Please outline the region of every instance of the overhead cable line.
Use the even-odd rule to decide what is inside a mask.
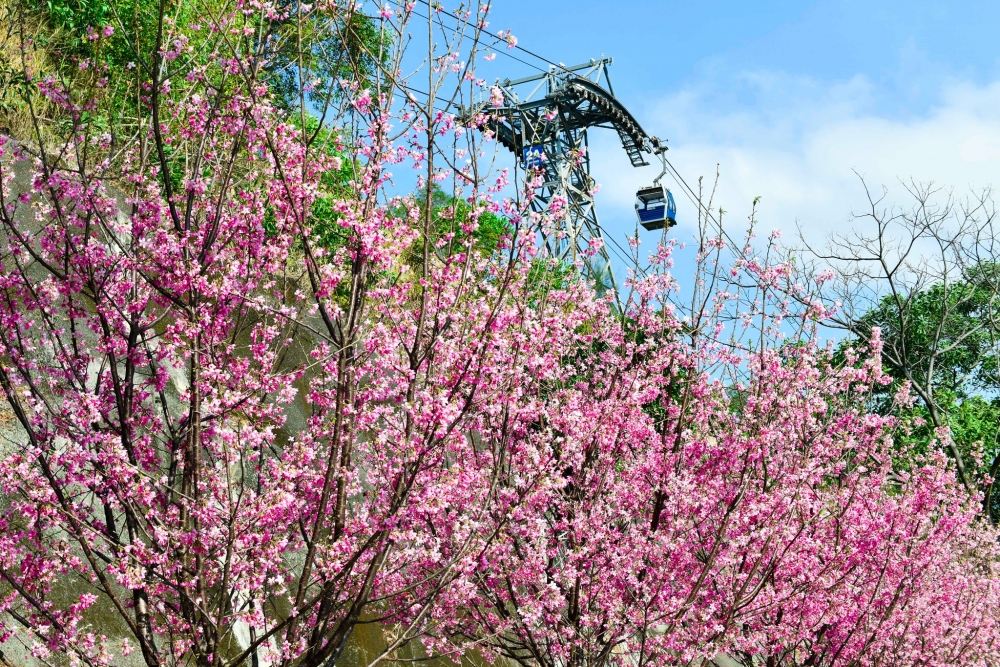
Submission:
[[[538,66],[516,57],[508,52],[497,50],[496,52],[501,54],[536,70],[543,73],[546,70]],[[432,11],[437,11],[455,19],[460,24],[469,22],[444,9],[436,9],[426,0],[419,0],[424,4],[428,6]],[[547,60],[521,47],[515,45],[513,48],[523,51],[528,54],[547,62]],[[429,16],[423,14],[413,9],[408,10],[419,18],[427,20],[431,20]],[[500,41],[504,41],[504,39],[489,31],[481,28],[480,31]],[[406,11],[405,0],[396,0],[395,4],[402,9]]]
[[[568,72],[566,66],[552,61],[530,50],[516,44],[512,48],[516,49],[552,66]],[[467,23],[468,21],[441,7],[436,7],[428,0],[419,0],[431,10],[446,14],[458,21]],[[498,40],[505,41],[504,38],[484,28],[478,28],[481,32]],[[532,67],[540,71],[545,71],[544,69],[515,57],[508,53],[504,54],[530,67]]]
[[[714,222],[719,231],[734,247],[738,249],[738,247],[733,239],[723,227],[720,220],[716,219],[709,208],[702,201],[679,172],[664,156],[664,162],[669,167],[671,175],[692,202],[699,210],[704,212],[707,217]]]

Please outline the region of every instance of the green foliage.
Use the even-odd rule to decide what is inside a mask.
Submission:
[[[111,19],[112,10],[108,0],[34,0],[34,8],[45,12],[56,27],[67,29],[76,33],[76,41],[82,44],[86,38],[85,31],[87,27],[97,27],[107,25]]]
[[[132,78],[129,63],[135,64],[153,53],[160,5],[158,0],[26,0],[27,9],[48,23],[51,28],[46,40],[50,46],[69,57],[65,63],[67,71],[71,72],[76,63],[83,58],[95,59],[98,65],[106,66],[111,84],[118,83],[124,78]],[[176,5],[170,1],[165,9],[182,24],[195,9],[192,3]],[[109,38],[101,32],[105,26],[114,27],[114,32]]]
[[[506,218],[490,212],[485,212],[479,216],[477,229],[473,233],[478,248],[486,254],[492,254],[497,251],[502,237],[509,235],[514,231]]]
[[[880,328],[885,350],[883,357],[884,370],[893,380],[889,386],[875,388],[872,408],[882,414],[894,414],[900,418],[900,426],[895,434],[898,468],[909,468],[913,457],[925,454],[936,438],[931,407],[926,400],[919,400],[910,408],[895,405],[894,397],[908,377],[916,384],[930,389],[933,407],[943,424],[947,426],[970,475],[977,478],[988,473],[1000,453],[1000,378],[997,365],[1000,338],[1000,306],[997,302],[997,279],[1000,267],[985,264],[967,272],[961,279],[948,284],[935,284],[898,302],[889,295],[860,319],[858,330],[866,339],[875,327]],[[842,361],[847,347],[857,343],[845,343],[837,350],[836,361]],[[1000,506],[990,509],[995,519],[1000,517]]]
[[[340,214],[334,209],[333,201],[353,198],[355,191],[349,185],[357,170],[356,158],[348,153],[341,142],[339,132],[326,126],[321,126],[319,119],[314,116],[306,116],[303,131],[304,136],[312,141],[312,146],[317,154],[324,154],[340,161],[340,169],[327,169],[321,176],[319,193],[311,208],[311,223],[314,235],[321,246],[331,252],[342,245],[345,237],[340,222]],[[293,114],[290,118],[293,124],[299,125],[299,118]]]
[[[379,77],[379,70],[387,67],[391,41],[388,34],[374,18],[355,12],[334,16],[313,14],[300,24],[293,12],[291,18],[271,24],[265,39],[268,46],[267,65],[271,89],[276,95],[279,104],[287,109],[298,109],[303,100],[310,109],[323,109],[339,95],[339,88],[331,83],[346,80],[356,83],[360,89],[373,88]],[[278,4],[283,11],[298,5],[287,0]],[[308,84],[304,99],[300,99],[301,81]]]
[[[529,284],[538,291],[556,290],[566,288],[570,281],[576,279],[577,274],[574,268],[566,263],[555,260],[545,260],[539,259],[534,261],[529,269],[528,280]]]
[[[300,101],[305,101],[305,117],[318,112],[339,96],[340,88],[330,83],[348,80],[363,88],[371,88],[379,78],[379,71],[387,65],[392,41],[377,20],[351,9],[328,12],[307,8],[290,0],[279,2],[277,18],[265,25],[253,25],[249,43],[236,48],[264,51],[267,79],[279,107],[300,110]],[[79,81],[82,77],[107,78],[102,108],[106,125],[138,116],[139,93],[153,65],[161,5],[160,0],[25,0],[28,11],[48,27],[41,41],[60,61],[60,76]],[[210,51],[202,42],[206,39],[219,39],[218,34],[192,27],[205,25],[204,17],[227,13],[229,9],[212,0],[197,3],[190,0],[166,0],[162,6],[172,30],[172,37],[190,40],[194,53],[184,59],[186,68],[205,63],[201,58]],[[222,77],[212,77],[206,82],[221,90]],[[82,75],[78,63],[89,60],[90,66]],[[115,28],[109,37],[102,32],[105,25]],[[183,86],[178,86],[174,95],[181,99]],[[307,91],[303,99],[298,94],[303,88]]]
[[[869,330],[876,326],[881,327],[883,339],[898,349],[904,345],[908,356],[911,360],[910,371],[916,383],[926,384],[929,372],[933,372],[932,383],[936,390],[951,392],[961,397],[994,382],[995,375],[982,363],[988,356],[993,343],[991,327],[986,326],[976,329],[976,325],[996,316],[987,291],[970,282],[963,281],[945,288],[941,285],[936,285],[915,295],[908,305],[903,319],[895,314],[896,307],[888,296],[879,308],[865,315],[863,325]],[[890,366],[887,370],[895,377],[903,377],[902,369]],[[926,363],[932,356],[937,360],[933,368]]]
[[[161,0],[27,0],[29,11],[54,29],[46,31],[47,49],[59,55],[59,75],[80,91],[88,88],[103,99],[80,117],[56,123],[60,127],[69,123],[86,123],[97,132],[129,136],[131,129],[123,126],[134,123],[149,110],[141,107],[139,92],[147,84],[156,46]],[[285,3],[289,16],[261,28],[245,47],[254,48],[254,40],[268,48],[268,78],[279,106],[298,108],[299,79],[353,80],[365,88],[374,78],[389,47],[376,21],[355,12],[335,15],[312,11],[299,17],[296,5]],[[323,173],[320,194],[312,208],[314,230],[321,244],[331,250],[343,242],[343,233],[331,201],[354,196],[348,185],[356,172],[354,160],[339,143],[337,131],[325,125],[313,112],[327,100],[319,87],[313,88],[305,114],[292,113],[287,116],[320,151],[341,159],[341,168]],[[170,65],[188,68],[206,64],[202,60],[210,50],[203,40],[219,38],[215,32],[204,30],[204,21],[197,18],[226,8],[184,0],[167,0],[162,8],[173,27],[172,39],[189,39],[194,51]],[[163,146],[167,167],[163,176],[177,193],[189,166],[184,151]],[[5,83],[0,105],[23,105],[23,100],[10,94],[16,87],[17,72],[6,73],[0,69],[0,83]],[[205,85],[224,95],[227,86],[217,68],[207,67]],[[495,247],[500,232],[500,222],[486,219],[483,237]],[[174,74],[172,91],[164,95],[181,101],[187,94],[182,77]],[[106,84],[99,90],[90,85],[99,78],[106,78]],[[116,27],[108,36],[101,28],[108,25]],[[85,59],[92,64],[84,71],[79,66]],[[306,51],[299,53],[297,45],[301,43]]]
[[[431,220],[430,239],[431,245],[439,254],[449,255],[465,247],[471,237],[471,246],[485,256],[490,256],[498,251],[501,239],[512,234],[514,230],[509,221],[501,216],[488,211],[482,212],[473,220],[475,214],[470,204],[463,199],[449,194],[438,188],[434,188],[431,197]],[[422,245],[418,240],[405,260],[413,267],[419,267],[422,262],[422,255],[419,249]],[[426,191],[421,191],[417,196],[421,219],[424,219],[426,207]],[[475,226],[471,234],[465,230],[474,222]],[[405,212],[398,211],[401,217]]]

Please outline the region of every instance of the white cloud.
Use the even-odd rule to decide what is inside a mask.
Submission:
[[[720,87],[688,88],[648,105],[637,113],[651,133],[670,138],[670,160],[692,185],[700,174],[710,183],[718,163],[722,172],[716,202],[728,211],[734,227],[747,217],[753,197],[762,196],[759,217],[764,227],[793,231],[797,222],[817,236],[844,230],[854,212],[862,211],[866,199],[858,174],[874,189],[889,186],[891,202],[908,204],[899,181],[933,182],[962,196],[1000,182],[1000,82],[982,86],[956,81],[941,83],[934,105],[904,115],[880,111],[879,99],[886,95],[863,76],[833,84],[768,71],[744,74],[733,83],[734,93],[720,92]],[[592,141],[595,162],[594,175],[603,187],[598,204],[602,220],[612,233],[635,227],[630,217],[635,189],[652,181],[656,168],[632,169],[611,133],[593,134]],[[694,206],[678,197],[680,225],[690,224]],[[899,108],[897,100],[884,108]],[[666,183],[679,195],[668,176]]]

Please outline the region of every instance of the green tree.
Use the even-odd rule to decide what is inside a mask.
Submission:
[[[896,435],[899,450],[908,456],[924,453],[940,427],[948,427],[955,457],[964,464],[970,485],[983,475],[995,476],[1000,470],[1000,377],[997,372],[1000,355],[1000,266],[986,263],[968,270],[959,279],[935,284],[908,294],[903,300],[894,295],[887,296],[851,325],[858,340],[868,341],[878,327],[883,341],[883,364],[886,372],[894,381],[875,393],[874,404],[877,411],[884,414],[893,413],[900,417],[901,425]],[[991,482],[985,486],[985,505],[994,521],[1000,518],[1000,498]],[[900,406],[894,398],[904,385],[908,385],[916,399],[912,406]]]
[[[997,397],[1000,319],[1000,240],[995,219],[996,210],[990,191],[958,200],[948,191],[914,182],[902,184],[911,199],[911,206],[887,203],[888,190],[874,191],[861,180],[868,198],[868,210],[856,215],[848,233],[832,235],[824,246],[817,248],[804,239],[800,285],[817,283],[826,303],[837,306],[824,320],[826,325],[846,332],[851,344],[867,348],[876,329],[881,331],[885,369],[895,381],[872,400],[879,411],[897,410],[905,419],[900,435],[901,453],[908,447],[926,448],[936,430],[949,426],[954,436],[938,440],[954,461],[957,476],[970,492],[979,488],[979,472],[987,472],[997,458],[993,399]],[[912,411],[901,410],[892,400],[905,381],[917,401]],[[973,454],[985,454],[985,464],[976,463]]]

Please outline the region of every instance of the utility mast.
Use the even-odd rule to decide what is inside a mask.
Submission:
[[[498,108],[490,102],[480,103],[469,110],[469,116],[486,117],[485,127],[494,133],[499,143],[512,151],[526,169],[539,169],[544,180],[532,204],[533,211],[545,212],[556,199],[564,199],[568,210],[561,227],[543,238],[542,242],[551,255],[570,262],[583,259],[585,273],[599,284],[616,289],[606,245],[593,259],[584,253],[592,238],[603,238],[594,200],[595,183],[590,173],[590,159],[587,130],[594,127],[613,129],[618,133],[622,146],[634,167],[646,166],[648,154],[662,155],[666,148],[658,138],[647,135],[632,115],[615,96],[608,71],[612,58],[602,58],[570,67],[552,66],[548,72],[513,80],[498,81],[496,85],[502,94],[502,103]],[[651,228],[647,221],[642,220],[645,227]]]

